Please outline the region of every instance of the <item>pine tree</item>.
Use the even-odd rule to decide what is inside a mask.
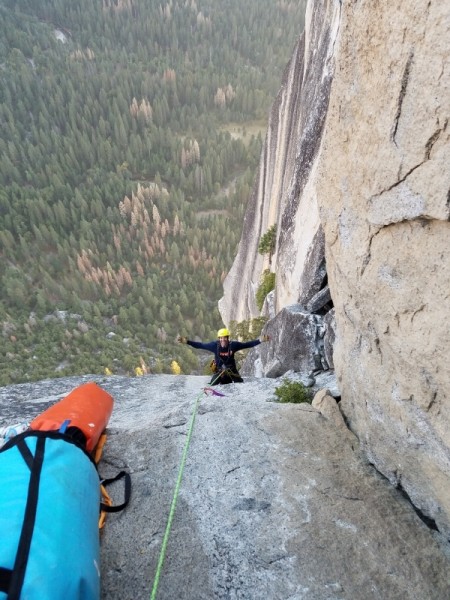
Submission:
[[[270,269],[273,254],[275,250],[276,242],[276,225],[272,225],[266,233],[261,237],[258,248],[258,252],[263,255],[268,253],[269,257],[269,267]]]

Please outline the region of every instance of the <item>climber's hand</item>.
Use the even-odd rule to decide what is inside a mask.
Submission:
[[[181,344],[186,344],[187,342],[187,338],[183,336],[178,335],[176,339],[177,342]]]
[[[270,339],[269,335],[263,335],[259,338],[260,340],[260,342],[266,342],[270,341]]]

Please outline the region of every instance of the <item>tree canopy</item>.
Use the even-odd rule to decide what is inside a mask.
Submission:
[[[162,4],[153,0],[78,0],[4,0],[0,8],[0,61],[2,72],[0,91],[0,317],[3,322],[0,385],[79,373],[134,372],[137,367],[170,372],[174,360],[184,372],[198,368],[197,355],[173,344],[178,331],[205,338],[215,334],[220,319],[217,308],[224,278],[236,253],[244,213],[260,152],[268,110],[280,85],[283,68],[303,25],[304,2],[256,0],[243,9],[239,0],[189,0]]]

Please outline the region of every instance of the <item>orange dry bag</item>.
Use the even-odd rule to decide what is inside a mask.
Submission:
[[[86,439],[86,448],[89,453],[93,451],[102,433],[106,427],[113,409],[113,397],[94,382],[89,382],[76,388],[64,398],[50,407],[33,420],[30,425],[31,430],[50,431],[60,431],[63,426],[70,427],[75,427],[82,431]]]

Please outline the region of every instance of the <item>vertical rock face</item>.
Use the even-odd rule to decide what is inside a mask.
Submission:
[[[373,462],[393,483],[401,486],[415,503],[443,529],[450,533],[450,370],[449,366],[450,256],[450,150],[448,120],[450,115],[450,20],[448,8],[439,2],[398,0],[383,8],[375,3],[346,3],[341,19],[339,38],[335,54],[335,72],[316,183],[316,189],[326,240],[326,265],[336,313],[337,339],[334,348],[334,361],[341,382],[342,408]]]
[[[258,177],[248,211],[239,253],[225,285],[220,307],[225,322],[257,316],[254,296],[265,261],[257,252],[259,239],[273,223],[277,223],[277,246],[274,260],[276,279],[273,308],[276,315],[288,305],[298,304],[311,312],[330,291],[333,306],[333,353],[325,347],[338,375],[342,397],[340,407],[372,463],[411,498],[412,502],[444,532],[450,536],[450,370],[448,354],[450,343],[450,146],[448,121],[450,114],[450,17],[447,5],[433,0],[395,0],[389,4],[332,0],[308,5],[305,32],[286,71],[282,89],[273,108]],[[268,350],[262,358],[262,373],[273,358]]]
[[[270,113],[268,130],[256,180],[245,217],[242,236],[236,259],[224,283],[224,295],[218,306],[225,322],[245,320],[259,315],[254,297],[263,271],[268,265],[268,260],[257,253],[260,239],[272,225],[277,224],[277,249],[272,263],[278,280],[275,296],[275,308],[277,312],[288,304],[305,303],[320,289],[324,273],[324,247],[315,192],[309,185],[320,143],[328,102],[332,75],[330,62],[338,23],[339,3],[331,0],[308,5],[307,14],[308,27],[297,44],[283,77],[282,87]],[[319,270],[322,264],[322,276]]]

